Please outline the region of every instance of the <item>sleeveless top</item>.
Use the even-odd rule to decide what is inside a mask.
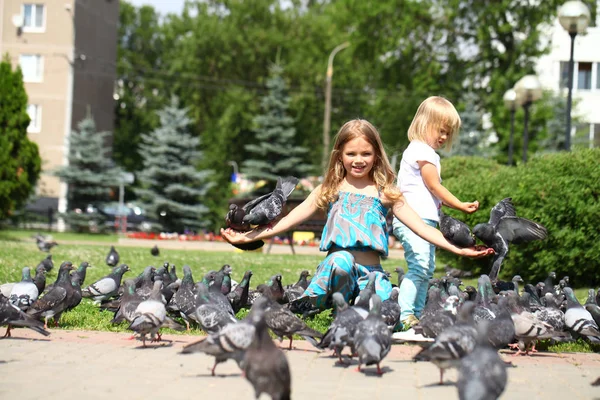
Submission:
[[[384,256],[388,256],[388,231],[386,227],[386,217],[388,210],[378,198],[362,194],[347,192],[339,192],[339,198],[334,202],[329,204],[328,217],[321,236],[320,251],[328,251],[335,247],[351,250],[369,251],[374,250]]]

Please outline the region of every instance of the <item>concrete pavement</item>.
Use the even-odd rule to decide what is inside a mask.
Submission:
[[[14,329],[13,338],[0,340],[0,399],[108,399],[193,399],[218,397],[222,399],[254,399],[252,386],[242,377],[236,364],[232,360],[217,366],[217,378],[209,375],[214,358],[201,354],[181,355],[180,351],[184,344],[197,340],[199,336],[177,335],[163,335],[164,339],[172,341],[149,345],[144,349],[139,341],[126,340],[129,334],[104,332],[54,330],[47,339],[27,329]],[[448,383],[442,386],[437,385],[439,371],[433,364],[425,362],[413,363],[410,358],[419,350],[417,346],[395,345],[382,364],[384,376],[376,376],[374,367],[366,367],[363,372],[356,372],[356,363],[346,367],[336,365],[336,359],[329,357],[330,352],[318,352],[305,341],[294,341],[296,349],[286,352],[292,373],[292,398],[297,400],[334,399],[457,399],[456,371],[450,370],[444,375]],[[539,353],[533,356],[504,357],[513,361],[516,367],[508,369],[509,382],[502,398],[527,400],[560,398],[572,400],[600,398],[600,388],[589,385],[600,375],[600,354],[561,354]]]

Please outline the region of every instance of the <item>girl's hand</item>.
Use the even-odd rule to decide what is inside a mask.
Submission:
[[[239,244],[248,243],[256,240],[257,239],[252,239],[247,236],[251,231],[245,232],[241,232],[233,230],[234,229],[221,229],[220,232],[222,237],[228,242],[232,244]]]
[[[479,204],[478,200],[473,202],[463,202],[462,205],[461,210],[466,213],[470,214],[478,210]]]
[[[466,248],[461,249],[460,255],[469,257],[474,258],[479,258],[494,254],[495,252],[492,248],[488,248],[484,246],[479,245],[474,247]]]

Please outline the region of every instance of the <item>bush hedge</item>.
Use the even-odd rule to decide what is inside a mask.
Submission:
[[[504,279],[509,279],[515,274],[520,274],[526,282],[544,280],[549,271],[555,271],[559,278],[568,275],[573,286],[589,286],[600,284],[600,148],[535,156],[528,163],[510,167],[498,164],[494,161],[476,157],[452,157],[442,161],[442,172],[443,184],[462,201],[480,201],[480,211],[470,215],[444,207],[446,213],[466,222],[471,226],[489,220],[489,210],[500,200],[506,197],[512,197],[518,216],[530,219],[544,225],[548,230],[548,239],[511,246],[509,254],[504,261],[500,275]],[[439,251],[438,256],[442,262],[447,262],[456,267],[479,273],[488,273],[491,266],[491,258],[475,260],[455,256],[449,252]]]

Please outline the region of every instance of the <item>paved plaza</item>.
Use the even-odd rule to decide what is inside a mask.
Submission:
[[[45,338],[27,329],[14,329],[13,338],[0,340],[0,399],[161,399],[189,399],[210,398],[231,399],[254,399],[252,386],[242,377],[236,364],[232,360],[217,366],[217,378],[209,375],[214,358],[201,354],[184,355],[179,353],[185,344],[197,340],[200,336],[178,335],[163,335],[167,341],[144,348],[139,341],[127,340],[130,335],[125,333],[53,330],[49,337]],[[286,352],[292,373],[292,398],[297,400],[334,399],[457,399],[456,381],[457,373],[452,370],[445,374],[448,384],[438,386],[439,370],[431,363],[410,361],[419,348],[415,346],[396,344],[382,364],[384,376],[376,376],[374,367],[366,367],[363,372],[356,372],[356,362],[347,367],[336,365],[336,359],[330,357],[330,352],[319,352],[306,341],[294,341],[294,350]],[[505,359],[513,361],[514,367],[508,370],[509,381],[503,399],[600,399],[600,388],[589,385],[600,376],[600,354],[563,354],[539,353],[531,357],[502,354]],[[289,343],[284,339],[283,347]]]

